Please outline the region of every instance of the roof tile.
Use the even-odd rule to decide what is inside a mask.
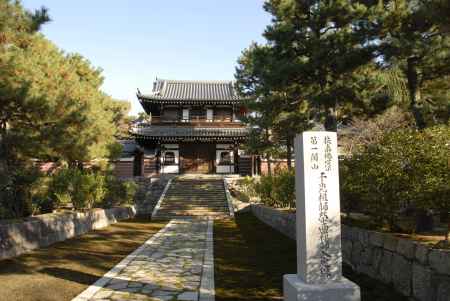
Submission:
[[[152,93],[148,95],[140,95],[141,98],[145,100],[158,100],[162,101],[166,100],[177,101],[195,100],[202,101],[238,101],[241,99],[236,92],[232,81],[189,81],[156,79]]]

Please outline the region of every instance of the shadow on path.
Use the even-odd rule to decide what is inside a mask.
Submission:
[[[86,285],[90,285],[95,282],[98,278],[97,276],[79,271],[74,270],[65,268],[51,267],[49,268],[44,268],[38,271],[41,273],[46,274],[47,274],[56,278],[59,278]]]
[[[215,280],[216,286],[216,301],[235,301],[252,300],[258,301],[267,300],[282,300],[282,278],[284,274],[296,274],[296,245],[295,241],[287,237],[260,221],[250,213],[238,213],[235,220],[219,220],[215,222],[214,233]],[[349,267],[344,265],[344,276],[355,282],[361,287],[362,301],[406,301],[407,299],[395,291],[392,287],[363,275],[356,274]]]

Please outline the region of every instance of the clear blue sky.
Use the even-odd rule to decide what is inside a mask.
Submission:
[[[261,34],[271,18],[262,8],[263,0],[164,0],[160,1],[146,0],[121,1],[117,0],[84,0],[72,1],[50,0],[22,0],[24,7],[30,9],[46,6],[53,21],[43,27],[43,33],[51,40],[67,52],[77,52],[89,59],[94,66],[102,68],[105,79],[103,90],[115,98],[132,101],[132,114],[142,110],[135,96],[137,87],[143,92],[150,92],[155,77],[171,79],[232,79],[237,59],[243,49],[249,46],[252,41],[263,41]]]

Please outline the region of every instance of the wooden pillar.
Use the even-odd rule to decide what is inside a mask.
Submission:
[[[234,144],[233,152],[234,154],[234,173],[237,174],[239,173],[239,163],[238,146],[238,142],[235,141]]]
[[[157,147],[158,150],[156,156],[156,174],[159,175],[160,175],[161,171],[161,155],[162,157],[161,148],[161,142],[162,141],[158,140]]]

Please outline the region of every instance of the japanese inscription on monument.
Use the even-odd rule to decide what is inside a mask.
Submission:
[[[337,136],[335,132],[303,132],[302,135],[297,135],[295,142],[296,166],[295,164],[296,198],[297,274],[287,274],[283,276],[283,288],[284,300],[291,301],[320,300],[325,301],[360,301],[360,290],[357,285],[342,276],[342,268],[340,216],[339,183],[337,144]]]
[[[296,140],[296,162],[301,163],[295,166],[299,175],[296,179],[297,209],[297,241],[298,263],[298,277],[307,283],[316,284],[338,281],[342,278],[341,267],[340,217],[339,185],[338,170],[337,141],[336,132],[304,132],[302,136],[298,136]]]

